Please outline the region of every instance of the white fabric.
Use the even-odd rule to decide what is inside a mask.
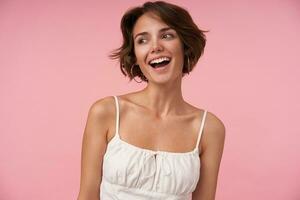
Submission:
[[[193,151],[180,153],[161,151],[155,151],[138,147],[124,141],[120,138],[119,131],[119,104],[116,96],[114,96],[116,105],[116,131],[115,135],[108,144],[103,160],[102,182],[100,188],[100,200],[156,200],[160,199],[169,200],[186,200],[191,199],[192,193],[195,189],[200,176],[200,160],[198,147],[204,124],[207,111],[205,110],[200,127],[199,134],[197,140],[197,145]]]

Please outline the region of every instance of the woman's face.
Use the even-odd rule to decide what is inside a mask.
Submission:
[[[183,47],[182,43],[175,30],[171,28],[166,24],[157,16],[151,13],[147,13],[139,17],[133,29],[134,50],[137,60],[136,64],[139,65],[141,70],[148,80],[150,82],[163,83],[168,82],[182,76],[182,71],[184,60]]]

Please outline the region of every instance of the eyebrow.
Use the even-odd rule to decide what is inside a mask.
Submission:
[[[160,28],[159,33],[164,32],[173,28],[167,27],[166,27],[161,29]],[[137,36],[142,35],[146,35],[149,33],[147,32],[142,32],[137,34],[136,34],[134,38],[134,40]]]

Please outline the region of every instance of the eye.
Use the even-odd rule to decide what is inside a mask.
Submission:
[[[146,39],[142,38],[141,38],[136,41],[138,42],[136,43],[141,44],[146,42]]]
[[[162,38],[166,38],[166,39],[175,37],[172,35],[174,34],[168,33],[167,33],[163,35]]]

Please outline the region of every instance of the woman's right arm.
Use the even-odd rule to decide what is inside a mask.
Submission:
[[[91,106],[89,110],[86,124],[83,136],[82,144],[81,161],[81,170],[80,185],[80,189],[77,200],[100,200],[100,186],[102,178],[102,161],[106,150],[107,144],[106,136],[108,131],[110,117],[112,109],[112,101],[108,97],[97,101]]]

